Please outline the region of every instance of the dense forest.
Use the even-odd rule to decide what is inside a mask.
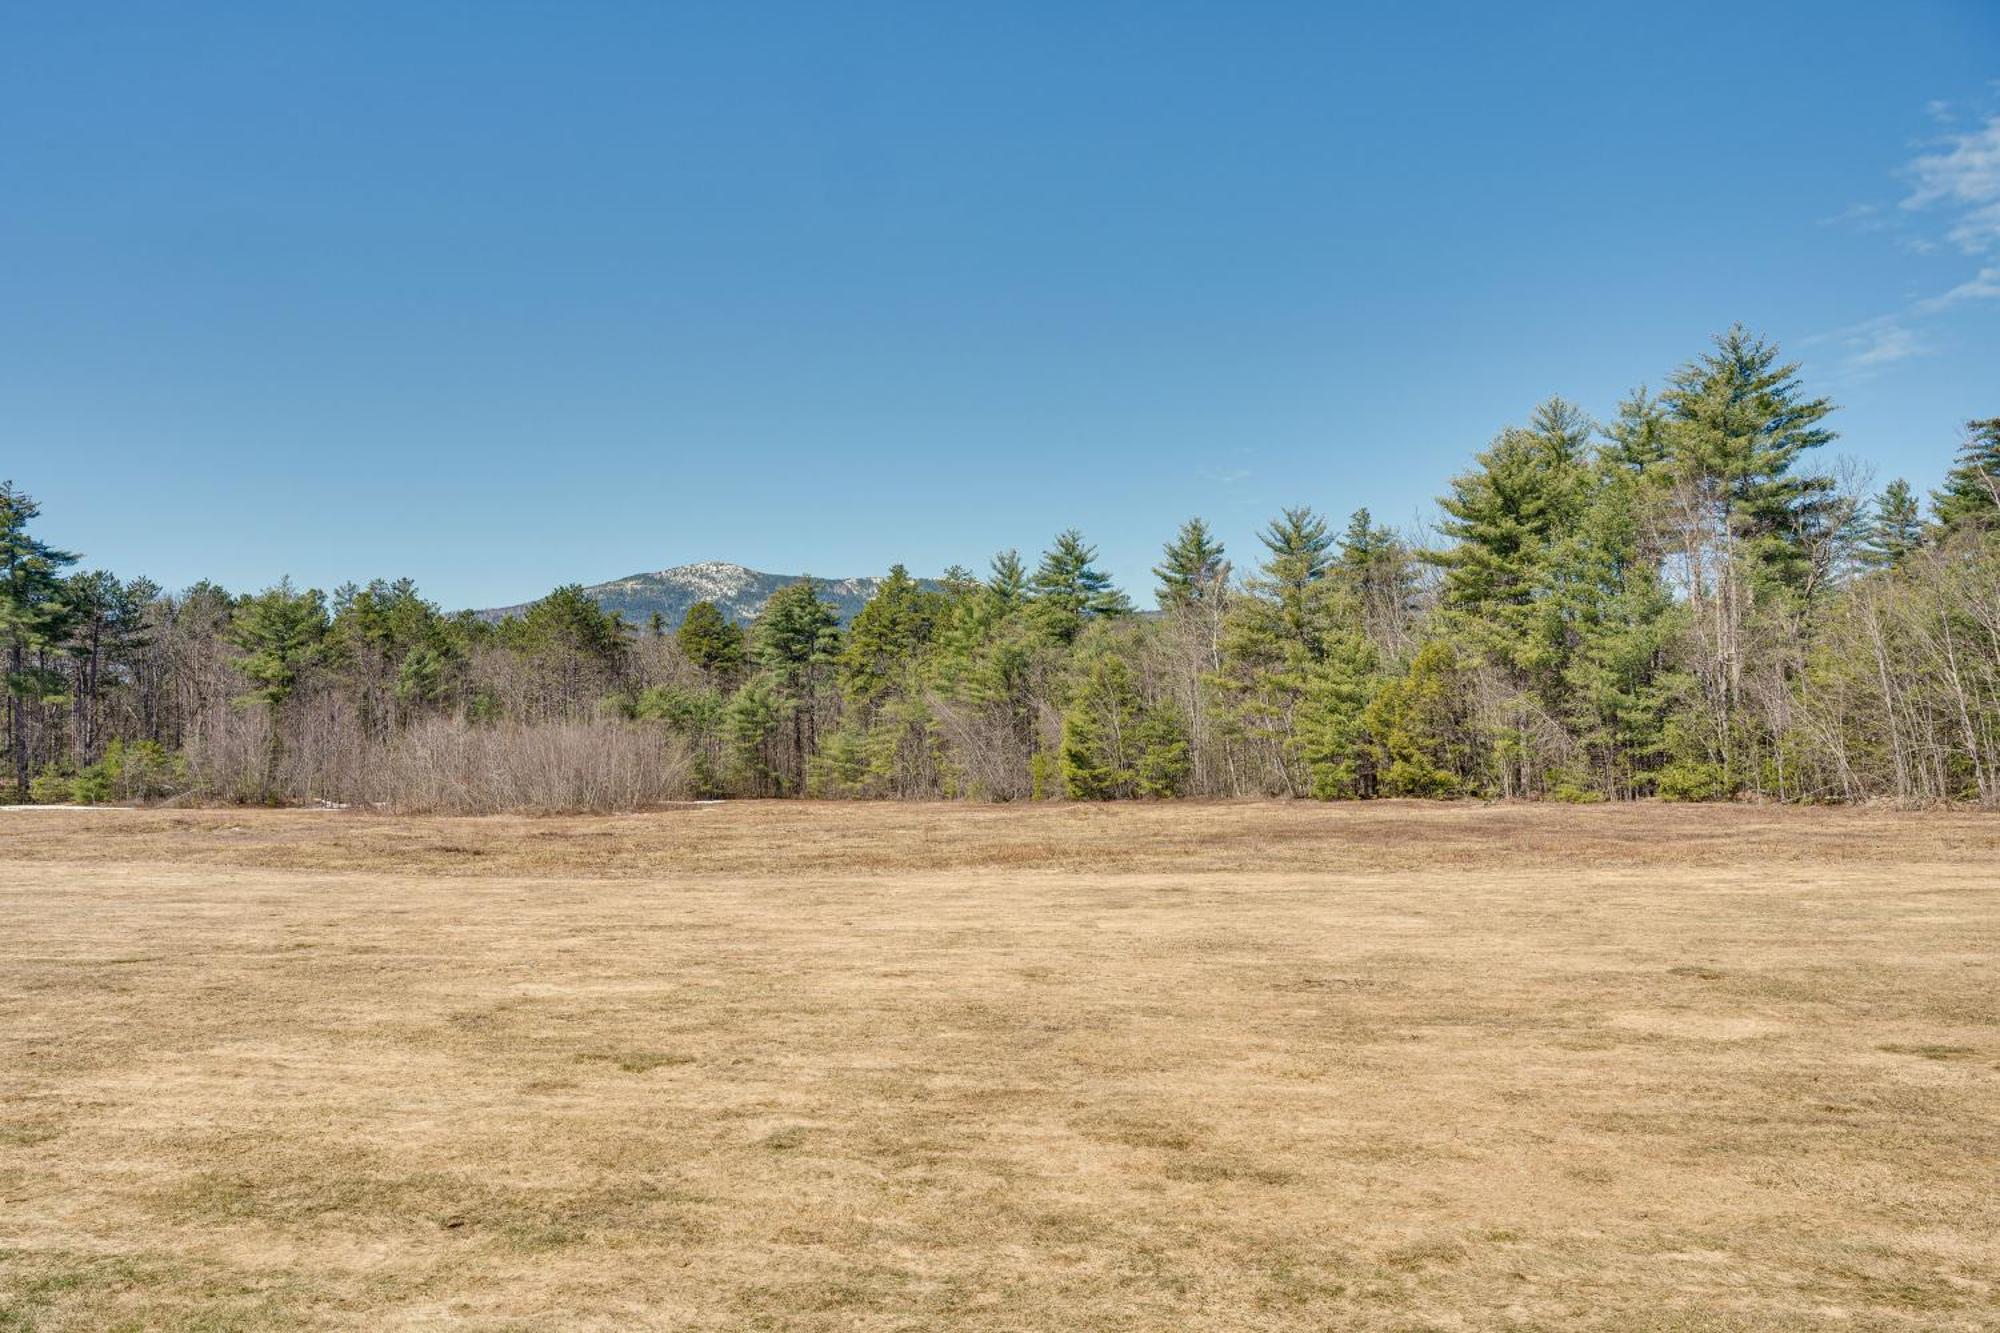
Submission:
[[[702,602],[678,626],[625,624],[570,585],[497,624],[440,610],[407,581],[235,594],[207,582],[176,592],[94,571],[42,537],[37,504],[10,484],[0,490],[0,643],[7,655],[6,779],[16,800],[324,801],[400,809],[631,809],[694,795],[1090,800],[1200,796],[1387,797],[1959,802],[2000,805],[2000,418],[1969,421],[1944,483],[1925,503],[1901,480],[1879,489],[1816,461],[1833,411],[1767,343],[1737,328],[1601,426],[1559,398],[1499,434],[1448,486],[1435,532],[1398,534],[1359,509],[1341,525],[1308,506],[1284,510],[1262,532],[1245,568],[1194,518],[1164,544],[1151,613],[1113,586],[1081,534],[1062,533],[1032,566],[1012,551],[925,585],[899,568],[845,628],[808,578],[783,589],[746,628]]]

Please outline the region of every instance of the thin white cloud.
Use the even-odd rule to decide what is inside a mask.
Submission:
[[[1819,226],[1852,226],[1863,231],[1880,231],[1887,225],[1879,215],[1882,210],[1874,203],[1852,203],[1838,213],[1820,219]]]
[[[1917,212],[1939,208],[1954,214],[1947,231],[1948,238],[1967,253],[1981,253],[2000,240],[2000,114],[1994,114],[1973,131],[1945,136],[1936,150],[1918,155],[1905,170],[1914,187],[1900,204],[1905,211]]]
[[[1967,301],[1991,299],[2000,299],[2000,266],[1988,266],[1981,269],[1975,277],[1943,293],[1916,302],[1914,308],[1919,313],[1935,313]]]
[[[1832,370],[1835,380],[1858,380],[1867,378],[1889,366],[1930,353],[1932,348],[1901,314],[1879,316],[1851,325],[1808,336],[1799,340],[1800,348],[1829,347],[1837,350],[1839,359]]]
[[[1895,243],[1906,252],[1925,256],[1939,249],[1935,228],[1943,226],[1945,239],[1967,254],[1984,254],[2000,243],[2000,113],[1991,113],[1975,128],[1938,137],[1897,173],[1911,185],[1899,208],[1888,215],[1869,203],[1857,203],[1821,223],[1846,225],[1864,231],[1895,231]],[[1983,264],[1973,277],[1935,295],[1908,301],[1900,310],[1808,338],[1803,345],[1825,344],[1840,348],[1837,376],[1860,379],[1933,350],[1922,330],[1927,321],[1972,302],[2000,299],[2000,265]],[[1959,123],[1954,108],[1941,100],[1929,103],[1925,111],[1941,124]],[[1919,223],[1932,235],[1915,234]]]
[[[1925,348],[1914,331],[1898,323],[1888,322],[1842,341],[1848,349],[1845,366],[1849,371],[1869,371],[1900,362],[1922,354]]]
[[[2000,240],[2000,201],[1973,212],[1960,219],[1946,235],[1966,253],[1979,253],[1988,250],[1995,240]]]

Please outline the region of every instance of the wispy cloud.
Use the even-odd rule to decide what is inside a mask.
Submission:
[[[1922,153],[1910,163],[1905,172],[1915,188],[1902,200],[1901,207],[1910,212],[1941,210],[1950,215],[1947,238],[1967,253],[1982,253],[2000,241],[2000,114],[1993,114],[1974,130],[1945,136],[1931,152]]]
[[[2000,244],[2000,113],[1992,113],[1975,126],[1932,138],[1897,174],[1909,186],[1897,209],[1886,212],[1872,203],[1858,203],[1823,221],[1870,232],[1896,231],[1895,243],[1909,254],[1928,255],[1939,249],[1938,228],[1943,227],[1943,239],[1967,254],[1984,254]],[[1839,374],[1860,379],[1932,350],[1921,329],[1922,322],[1973,302],[2000,299],[2000,266],[1987,264],[1968,279],[1944,291],[1907,302],[1903,309],[1805,340],[1838,346],[1843,353]],[[1940,125],[1962,124],[1950,103],[1932,100],[1924,109]]]
[[[1874,203],[1852,203],[1838,213],[1820,219],[1820,226],[1847,226],[1864,231],[1878,231],[1886,229],[1889,224],[1881,215],[1882,209]]]
[[[1921,354],[1925,349],[1917,334],[1907,327],[1892,321],[1843,340],[1848,352],[1845,363],[1850,371],[1868,371],[1903,361]]]
[[[1913,308],[1920,313],[1935,313],[1967,301],[1993,299],[2000,299],[2000,266],[1989,266],[1981,269],[1975,277],[1945,292],[1916,302]]]
[[[1826,346],[1838,349],[1839,360],[1835,370],[1836,379],[1861,381],[1890,366],[1926,354],[1930,349],[1918,331],[1910,326],[1902,315],[1885,315],[1801,339],[1800,347]]]

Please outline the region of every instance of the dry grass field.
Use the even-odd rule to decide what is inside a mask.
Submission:
[[[1231,805],[1009,808],[731,803],[621,818],[445,820],[295,812],[0,812],[0,1329],[1041,1329],[2000,1329],[2000,820],[1982,816],[1721,808]]]

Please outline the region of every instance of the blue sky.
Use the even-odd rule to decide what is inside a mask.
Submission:
[[[0,470],[45,503],[44,533],[123,573],[253,586],[408,574],[448,606],[518,601],[552,586],[710,558],[827,574],[940,569],[1078,525],[1135,589],[1175,523],[1199,512],[1246,558],[1258,523],[1285,503],[1409,522],[1494,433],[1558,391],[1603,417],[1737,319],[1780,340],[1842,409],[1836,451],[1927,486],[1938,478],[1967,416],[2000,414],[2000,6],[1987,1],[1639,4],[842,4],[8,5],[0,62]]]

